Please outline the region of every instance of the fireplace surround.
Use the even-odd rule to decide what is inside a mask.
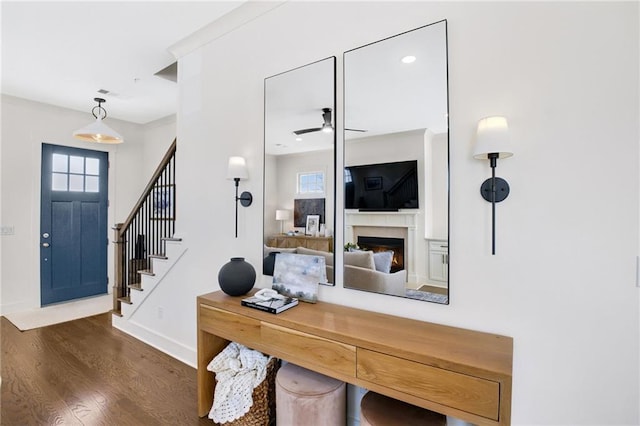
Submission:
[[[347,210],[345,213],[345,242],[357,242],[359,237],[399,238],[404,240],[403,256],[404,260],[404,268],[407,272],[407,281],[410,283],[419,281],[416,273],[417,257],[416,243],[417,237],[417,227],[418,213],[402,211],[396,212],[366,212],[354,210]]]

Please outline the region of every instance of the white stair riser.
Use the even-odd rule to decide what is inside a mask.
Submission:
[[[166,241],[166,251],[165,255],[167,259],[152,258],[151,265],[150,265],[154,275],[140,274],[140,280],[142,291],[131,289],[130,294],[130,298],[131,304],[121,303],[121,312],[124,319],[128,319],[143,305],[145,301],[153,291],[161,282],[165,275],[170,271],[173,266],[182,256],[186,252],[186,248],[182,246],[181,242],[177,241]]]
[[[177,257],[185,250],[182,246],[182,242],[180,241],[165,241],[165,256],[169,258],[169,259]]]
[[[165,274],[168,270],[170,266],[168,259],[152,258],[151,259],[151,269],[155,275],[156,275],[160,276]]]

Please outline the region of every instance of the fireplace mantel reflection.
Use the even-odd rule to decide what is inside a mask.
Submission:
[[[394,258],[397,251],[402,253],[402,267],[392,271],[406,270],[406,277],[408,282],[418,282],[416,265],[422,254],[422,248],[416,246],[417,237],[416,233],[417,229],[416,223],[418,219],[416,213],[408,212],[361,212],[354,210],[349,210],[346,214],[345,230],[346,228],[345,240],[356,242],[360,249],[376,252],[385,251],[394,251]],[[402,241],[402,249],[378,247],[382,240],[387,240],[387,245],[392,240]],[[369,245],[370,238],[379,239],[378,243]]]
[[[394,251],[392,265],[397,262],[387,273],[393,276],[396,272],[404,271],[406,289],[401,292],[395,290],[389,294],[422,300],[434,301],[440,303],[448,303],[448,293],[446,287],[442,288],[442,282],[432,280],[427,276],[433,271],[425,269],[426,259],[436,255],[429,250],[430,244],[426,243],[424,238],[418,235],[418,222],[421,217],[420,213],[407,211],[393,212],[363,212],[355,210],[346,210],[345,215],[345,241],[356,242],[359,249],[373,252],[375,257],[376,253]],[[442,244],[438,244],[439,254],[438,259],[448,259],[448,248],[443,248]],[[442,257],[443,250],[447,251],[446,257]],[[358,289],[367,289],[363,286]],[[375,265],[377,269],[381,265]]]

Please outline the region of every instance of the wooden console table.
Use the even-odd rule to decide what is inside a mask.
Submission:
[[[291,236],[287,235],[276,235],[274,236],[268,237],[266,245],[270,247],[285,248],[291,248],[304,247],[310,249],[328,252],[333,252],[333,237],[314,237],[302,235],[295,235]]]
[[[231,340],[268,354],[349,383],[422,407],[480,425],[510,425],[512,375],[513,339],[508,337],[413,320],[321,302],[314,304],[302,303],[298,306],[276,315],[241,306],[241,297],[232,297],[218,291],[198,297],[198,410],[200,416],[205,416],[211,408],[215,383],[214,374],[206,370],[207,365]]]

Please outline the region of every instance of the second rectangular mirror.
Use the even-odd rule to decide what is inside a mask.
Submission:
[[[445,304],[449,302],[448,263],[448,229],[449,207],[447,40],[446,21],[441,21],[345,52],[344,60],[345,136],[344,161],[345,221],[344,287]]]
[[[330,284],[334,283],[333,275],[335,207],[335,57],[331,57],[265,79],[265,127],[264,210],[264,246],[263,275],[272,275],[276,252],[295,252],[301,254],[324,255],[327,266],[327,277]]]

